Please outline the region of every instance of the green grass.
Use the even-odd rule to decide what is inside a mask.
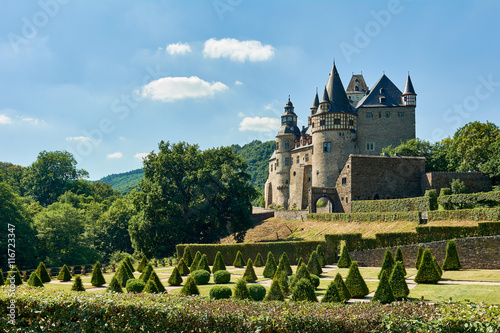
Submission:
[[[439,301],[448,301],[451,297],[453,301],[460,301],[469,300],[476,303],[484,302],[490,304],[500,304],[500,286],[482,285],[462,285],[440,284],[428,284],[430,285],[420,284],[410,291],[409,298],[414,300],[421,299],[423,296],[426,301],[438,302]]]
[[[442,278],[443,280],[464,281],[479,281],[496,282],[500,282],[500,271],[484,270],[461,270],[457,271],[444,271]]]

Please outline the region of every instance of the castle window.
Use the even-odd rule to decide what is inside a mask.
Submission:
[[[320,126],[324,126],[325,124],[325,120],[320,120]]]
[[[366,114],[366,118],[373,118],[373,113],[371,112],[367,112]]]
[[[384,97],[380,97],[380,102],[381,104],[386,102],[386,98]]]
[[[276,142],[276,150],[279,150],[279,142]]]
[[[289,149],[289,141],[286,141],[285,144],[285,149]]]
[[[383,113],[379,112],[379,118],[381,118],[382,114]]]
[[[309,160],[309,154],[305,154],[305,162],[308,162]]]
[[[335,118],[334,121],[334,125],[340,125],[341,123],[341,119],[339,118]]]
[[[385,116],[385,118],[390,118],[391,116],[390,111],[386,111]]]
[[[325,142],[323,145],[323,152],[331,152],[331,143],[329,142]]]
[[[345,137],[345,132],[339,132],[339,137]]]
[[[289,158],[285,158],[285,164],[287,167],[290,163],[289,162]]]
[[[354,126],[354,121],[353,120],[349,120],[349,126]]]
[[[279,167],[279,159],[277,159],[276,162],[276,167]]]
[[[347,179],[348,178],[344,177],[342,179],[342,185],[346,185],[347,183]]]
[[[286,179],[285,184],[288,184],[288,180],[287,181]]]
[[[297,164],[301,163],[300,162],[300,158],[301,157],[297,156],[296,161]]]
[[[312,181],[311,180],[311,177],[308,177],[308,182]]]
[[[272,173],[273,171],[273,165],[271,163],[270,170]]]
[[[398,112],[398,118],[404,118],[404,112]]]
[[[366,150],[369,151],[374,151],[374,143],[367,143],[366,146]]]
[[[380,94],[384,94],[385,92],[384,88],[380,88]]]
[[[348,197],[345,198],[346,202],[347,204],[348,202]]]
[[[355,86],[355,91],[359,91],[359,87],[357,86]]]
[[[296,176],[296,172],[294,170],[293,175],[294,176]]]

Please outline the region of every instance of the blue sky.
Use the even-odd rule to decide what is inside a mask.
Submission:
[[[187,1],[84,1],[83,0],[0,1],[0,160],[27,166],[33,162],[40,151],[67,150],[74,154],[80,168],[85,168],[93,179],[142,167],[141,157],[157,148],[160,141],[197,143],[202,149],[274,138],[284,105],[290,95],[301,125],[305,126],[316,88],[323,89],[334,59],[344,84],[348,83],[352,73],[362,72],[369,88],[385,73],[402,91],[409,71],[417,94],[417,137],[434,142],[453,134],[458,127],[475,120],[493,122],[500,126],[500,37],[500,1],[265,1],[233,0]]]

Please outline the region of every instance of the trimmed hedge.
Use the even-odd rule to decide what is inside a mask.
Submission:
[[[231,278],[231,274],[226,270],[219,270],[213,274],[214,283],[219,284],[224,284],[229,283]]]
[[[324,221],[341,222],[364,222],[387,221],[419,221],[421,216],[420,212],[416,211],[410,211],[406,212],[374,212],[352,213],[308,213],[307,216],[308,219]]]
[[[425,211],[431,211],[431,197],[427,196],[421,197],[400,199],[378,200],[364,200],[352,201],[351,206],[351,212],[354,213],[385,212],[402,212]]]
[[[491,192],[482,192],[470,194],[442,195],[438,198],[438,202],[444,209],[449,210],[463,209],[484,208],[491,208],[500,206],[500,192],[493,191]]]
[[[128,293],[141,293],[144,289],[146,285],[146,284],[143,280],[139,279],[129,279],[126,284],[126,289]]]
[[[475,209],[447,210],[445,211],[433,211],[428,213],[428,217],[429,221],[442,220],[457,220],[492,221],[496,221],[500,219],[500,208],[477,208]]]

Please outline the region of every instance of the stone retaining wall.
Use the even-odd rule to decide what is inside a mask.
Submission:
[[[306,218],[306,214],[309,212],[306,210],[275,210],[274,215],[275,217],[280,218],[287,220],[301,220],[299,219],[305,220]]]

